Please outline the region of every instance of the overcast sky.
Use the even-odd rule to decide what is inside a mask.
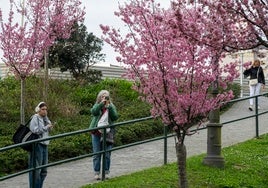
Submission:
[[[94,35],[100,38],[101,38],[102,32],[99,26],[101,24],[107,25],[111,25],[116,28],[120,28],[123,25],[118,18],[118,17],[114,16],[114,12],[118,10],[118,1],[116,0],[82,0],[82,1],[85,5],[86,8],[85,23],[88,32],[93,32]],[[113,64],[117,64],[115,59],[116,55],[114,51],[109,45],[105,43],[103,49],[102,53],[106,54],[106,58],[105,63],[106,65]]]
[[[87,27],[88,32],[93,32],[94,36],[101,37],[102,33],[99,27],[100,24],[112,26],[115,28],[119,28],[123,31],[124,26],[120,19],[114,15],[114,11],[118,11],[118,3],[122,4],[128,0],[82,0],[82,1],[86,7],[86,13],[85,24]],[[104,44],[103,53],[106,54],[106,63],[109,64],[117,64],[116,60],[115,59],[116,55],[112,48],[107,44]],[[157,0],[155,1],[160,2],[163,7],[168,7],[170,3],[169,4],[170,0]]]
[[[119,1],[122,4],[128,0],[81,0],[86,9],[85,21],[84,24],[86,25],[88,33],[92,32],[95,36],[101,38],[102,33],[99,27],[100,24],[112,26],[115,28],[120,28],[122,31],[124,27],[122,22],[121,21],[118,17],[114,16],[114,12],[118,10],[118,5]],[[104,44],[103,50],[102,53],[106,54],[106,65],[114,64],[118,65],[118,64],[115,59],[116,55],[112,48],[107,44]],[[9,0],[1,0],[1,1],[0,7],[3,11],[4,16],[9,10]],[[163,7],[168,7],[170,3],[169,4],[170,0],[157,0],[155,1],[160,2]],[[14,0],[18,2],[21,0]]]

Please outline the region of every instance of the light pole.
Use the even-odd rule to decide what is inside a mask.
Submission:
[[[25,0],[22,0],[21,7],[22,7],[22,11],[21,15],[22,13],[21,22],[21,26],[23,26],[24,22],[25,6]]]
[[[242,98],[244,94],[243,91],[243,63],[244,59],[243,61],[244,55],[242,51],[241,55],[240,68],[240,97]]]

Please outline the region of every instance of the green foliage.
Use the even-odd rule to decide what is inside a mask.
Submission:
[[[163,135],[163,125],[160,120],[150,120],[139,123],[135,123],[131,125],[123,126],[118,128],[116,136],[116,143],[117,145],[121,145],[125,143],[129,143],[139,141],[141,141],[152,137],[152,135]]]
[[[19,114],[20,104],[19,106],[20,100],[20,82],[14,79],[14,78],[9,77],[4,80],[0,80],[0,107],[1,121],[5,121],[6,122],[13,121],[9,118],[12,117],[16,117],[16,119],[15,120],[19,121],[20,113]]]
[[[52,122],[57,122],[51,134],[55,135],[85,129],[89,127],[89,123],[91,119],[90,109],[95,102],[98,91],[105,89],[111,92],[111,99],[117,108],[119,114],[119,118],[118,122],[126,121],[140,118],[150,116],[150,110],[151,106],[146,103],[141,101],[137,92],[132,89],[132,82],[118,79],[106,79],[98,83],[81,85],[80,82],[72,80],[49,80],[48,85],[48,109],[49,117]],[[0,147],[8,146],[12,144],[12,136],[20,122],[20,82],[12,77],[0,80],[0,123]],[[72,136],[51,141],[49,149],[50,156],[49,158],[51,162],[76,156],[91,152],[91,138],[89,133],[85,134]],[[136,123],[132,125],[117,127],[116,142],[117,146],[155,137],[163,134],[163,126],[160,120],[148,120],[141,123]],[[4,165],[0,165],[0,174],[12,172],[26,168],[27,162],[27,153],[21,149],[17,149],[7,152],[0,153],[0,162]],[[35,107],[42,99],[42,87],[45,85],[42,79],[35,77],[29,77],[26,81],[26,110],[26,120],[28,120],[34,112]]]
[[[187,158],[187,169],[189,188],[229,188],[248,187],[265,188],[268,184],[268,165],[267,161],[268,155],[268,135],[264,135],[258,139],[254,139],[229,147],[223,149],[222,152],[225,159],[225,167],[222,169],[209,167],[202,164],[202,160],[204,159],[204,154]],[[174,163],[163,166],[150,169],[110,179],[103,182],[83,186],[83,188],[103,188],[107,187],[112,188],[122,187],[135,188],[142,188],[146,187],[155,188],[163,187],[168,188],[177,188],[178,176],[177,172],[178,168],[177,163]]]
[[[235,84],[228,84],[227,88],[226,89],[227,91],[232,90],[233,92],[234,98],[239,98],[241,90],[241,86],[237,83],[233,83]],[[225,111],[233,105],[230,103],[227,104],[225,104],[221,107],[220,111],[221,109],[221,112],[224,112]],[[219,91],[221,93],[223,91],[224,91],[221,87]]]
[[[232,84],[229,84],[227,88],[227,90],[232,90],[234,95],[234,98],[239,98],[241,92],[241,88],[240,84],[236,83]]]
[[[108,89],[111,93],[111,99],[116,106],[120,116],[119,121],[129,120],[149,116],[149,105],[140,101],[136,92],[131,89],[132,83],[125,80],[111,80],[107,79],[97,84],[91,84],[83,85],[79,82],[71,80],[49,80],[48,85],[48,110],[49,116],[52,122],[57,122],[51,134],[55,135],[88,128],[91,117],[90,114],[90,109],[95,102],[98,92],[103,89]],[[20,82],[11,77],[0,81],[1,104],[0,129],[1,133],[0,142],[0,147],[8,146],[12,144],[12,136],[20,122]],[[87,134],[72,136],[56,140],[52,140],[49,149],[50,157],[50,161],[55,161],[91,152],[91,138],[89,133]],[[36,77],[29,77],[26,81],[26,119],[27,121],[34,112],[34,108],[42,99],[42,94],[43,80]],[[0,167],[0,174],[23,169],[27,166],[27,153],[20,149],[12,151],[13,158],[17,161],[10,160],[10,156],[9,152],[0,153],[0,160],[4,165]],[[143,131],[135,130],[135,135],[129,140],[120,138],[120,134],[117,135],[118,145],[128,143],[134,140],[138,140],[141,138],[150,138],[159,133],[158,128],[162,129],[161,123],[157,123],[157,127],[152,128],[154,121],[146,125],[147,128],[141,126]],[[120,133],[124,132],[125,126],[116,130]],[[21,161],[17,164],[10,165],[11,161],[16,162]],[[147,132],[142,136],[142,132]],[[131,110],[132,112],[128,114]]]
[[[100,82],[101,81],[102,73],[102,72],[98,70],[89,69],[85,71],[86,72],[81,73],[79,79],[80,77],[80,80],[85,82],[86,83],[90,83],[95,84]]]
[[[50,48],[49,55],[50,60],[49,65],[51,67],[60,67],[62,72],[66,71],[70,71],[74,78],[78,80],[84,80],[91,83],[98,83],[101,79],[101,72],[96,70],[89,70],[90,66],[91,66],[99,61],[104,60],[105,55],[101,53],[103,42],[102,40],[93,35],[93,33],[88,33],[85,25],[83,24],[78,25],[76,22],[73,27],[74,30],[71,34],[70,38],[66,39],[58,39],[58,41],[55,45]]]

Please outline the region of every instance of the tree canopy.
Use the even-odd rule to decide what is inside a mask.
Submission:
[[[68,39],[58,39],[55,45],[50,48],[49,56],[50,62],[50,67],[60,67],[61,71],[65,71],[69,70],[74,77],[74,78],[78,79],[79,77],[83,77],[87,73],[89,73],[89,68],[100,61],[104,60],[105,55],[101,53],[103,42],[102,40],[98,38],[92,33],[88,33],[85,25],[81,23],[82,24],[75,23],[73,27],[73,31]],[[92,70],[90,74],[93,74]]]
[[[36,0],[26,0],[24,4],[19,4],[13,0],[10,0],[10,8],[8,20],[3,20],[2,14],[0,14],[1,27],[0,40],[0,46],[3,51],[3,62],[12,70],[14,74],[23,79],[29,75],[34,73],[39,70],[44,55],[44,51],[54,44],[54,42],[57,37],[65,38],[69,37],[74,23],[83,20],[84,15],[84,11],[79,0],[64,0],[54,1],[46,0],[42,1]],[[15,15],[21,15],[21,23],[18,23],[14,18]]]
[[[175,132],[178,141],[176,145],[178,160],[178,165],[180,180],[180,187],[187,187],[186,171],[185,170],[186,150],[184,144],[184,139],[190,129],[194,124],[193,120],[205,118],[208,116],[209,112],[217,109],[225,102],[230,100],[233,96],[232,91],[225,90],[228,83],[231,83],[238,75],[238,71],[236,62],[230,62],[227,64],[221,64],[222,59],[227,52],[234,52],[238,50],[242,47],[248,47],[254,43],[254,39],[247,41],[246,37],[250,35],[250,31],[246,29],[245,20],[241,20],[238,16],[231,16],[230,12],[224,8],[220,1],[192,1],[189,3],[185,0],[172,1],[170,8],[166,9],[161,8],[160,3],[156,3],[152,0],[131,1],[119,7],[119,11],[114,14],[121,19],[129,29],[128,34],[122,34],[120,30],[105,25],[101,25],[104,35],[105,41],[111,45],[114,49],[121,54],[116,59],[129,67],[128,77],[136,81],[135,89],[140,93],[141,97],[152,105],[151,114],[156,117],[161,117],[164,124],[170,126]],[[224,88],[220,94],[219,87]]]
[[[0,47],[3,51],[3,57],[2,59],[7,66],[21,82],[21,123],[25,122],[24,112],[25,98],[24,100],[25,82],[26,78],[39,70],[41,65],[44,63],[42,60],[46,51],[54,42],[57,37],[65,38],[69,37],[74,23],[83,20],[85,12],[81,6],[80,0],[59,0],[55,1],[47,0],[27,0],[22,3],[18,3],[13,0],[10,0],[10,7],[8,20],[3,20],[1,9],[0,12],[0,20],[1,24],[0,41]],[[13,18],[19,14],[21,17],[21,23],[19,23]]]

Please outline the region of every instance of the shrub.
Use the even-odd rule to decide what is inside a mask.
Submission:
[[[88,128],[91,118],[90,113],[90,109],[95,102],[98,92],[103,89],[110,91],[112,100],[117,108],[119,115],[119,122],[150,116],[150,105],[140,100],[136,91],[132,90],[132,82],[118,79],[106,79],[98,83],[82,85],[77,81],[71,80],[49,80],[48,85],[48,100],[47,102],[49,110],[49,117],[52,122],[57,122],[51,135],[55,135]],[[20,82],[11,77],[0,80],[0,123],[0,130],[1,134],[0,141],[0,147],[8,146],[12,144],[12,136],[20,122]],[[72,136],[51,141],[49,149],[50,157],[50,162],[91,152],[91,138],[89,133]],[[163,134],[163,126],[160,120],[146,120],[148,121],[136,123],[132,125],[117,127],[116,141],[116,145],[120,145],[155,137]],[[0,166],[0,174],[8,173],[23,169],[27,167],[27,153],[21,149],[17,149],[1,153],[0,158],[1,165]],[[26,80],[26,107],[25,112],[27,121],[34,112],[34,108],[43,98],[43,79],[35,77],[31,77]],[[228,87],[234,87],[235,93],[240,92],[237,85]],[[234,95],[239,96],[239,94]]]

